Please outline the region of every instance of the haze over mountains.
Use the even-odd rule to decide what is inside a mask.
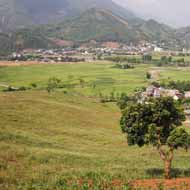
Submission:
[[[138,0],[113,0],[116,2],[120,4],[125,7],[125,6],[134,12],[141,17],[146,19],[150,19],[151,18],[169,25],[175,27],[180,27],[189,26],[190,24],[190,19],[189,21],[190,13],[189,9],[190,5],[190,1],[188,0]]]
[[[172,48],[181,47],[190,47],[190,28],[185,28],[177,30],[153,20],[146,21],[137,17],[130,11],[118,5],[114,2],[110,0],[31,0],[33,1],[25,0],[0,0],[0,30],[3,34],[0,35],[1,42],[0,45],[1,51],[6,52],[7,50],[11,50],[28,48],[47,48],[56,46],[55,41],[67,40],[77,42],[86,42],[91,40],[100,41],[114,41],[131,43],[138,43],[141,41],[164,43],[166,47]]]

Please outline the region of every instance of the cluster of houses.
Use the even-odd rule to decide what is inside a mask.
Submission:
[[[179,91],[180,90],[172,89],[166,89],[162,87],[156,87],[152,85],[148,87],[147,87],[145,91],[143,92],[142,92],[141,96],[141,100],[145,100],[147,98],[152,97],[156,98],[163,97],[171,97],[175,100],[178,100],[183,98],[190,99],[190,91],[185,92],[184,94]]]
[[[35,59],[35,61],[42,61],[51,62],[64,61],[66,60],[62,57],[74,57],[80,59],[85,59],[85,61],[93,61],[96,59],[98,59],[99,55],[103,56],[116,55],[141,55],[148,54],[154,52],[160,52],[165,55],[177,55],[190,53],[190,50],[186,49],[182,49],[184,50],[179,52],[175,51],[165,51],[164,49],[164,45],[166,44],[161,44],[157,42],[156,41],[151,43],[142,41],[137,44],[130,43],[112,42],[95,42],[87,44],[86,45],[82,44],[74,46],[62,47],[61,45],[59,48],[51,49],[26,49],[21,52],[17,53],[13,53],[10,57],[0,57],[0,60],[15,60],[19,61],[21,60],[30,61]],[[38,57],[36,57],[26,56],[28,55],[34,55]],[[77,61],[79,61],[74,59],[73,62]],[[49,57],[55,57],[51,59]]]
[[[163,97],[171,97],[175,100],[184,99],[182,98],[189,99],[190,99],[190,91],[184,92],[186,93],[182,93],[178,90],[174,89],[166,89],[162,87],[156,87],[152,85],[148,87],[147,87],[145,91],[141,93],[141,97],[139,101],[140,102],[142,103],[143,102],[148,98],[152,97],[156,98]],[[187,118],[190,119],[190,108],[189,104],[185,104],[184,107],[184,112]]]
[[[166,89],[162,87],[156,87],[152,85],[152,86],[147,87],[145,91],[141,93],[141,100],[140,98],[139,102],[143,102],[148,98],[152,97],[156,98],[163,97],[171,97],[175,100],[179,100],[184,98],[186,99],[190,99],[190,91],[184,92],[186,93],[182,93],[178,90],[174,89]],[[184,112],[186,116],[186,117],[190,119],[190,105],[186,104],[188,105],[184,105]]]

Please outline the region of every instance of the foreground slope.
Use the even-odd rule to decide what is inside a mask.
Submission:
[[[128,147],[126,143],[125,138],[121,133],[118,122],[120,116],[118,108],[111,104],[101,104],[95,99],[73,94],[54,93],[50,95],[45,92],[34,92],[0,93],[0,111],[1,115],[0,132],[0,179],[2,188],[11,190],[14,189],[63,189],[65,183],[64,179],[74,180],[79,179],[83,176],[90,180],[96,173],[99,177],[99,183],[108,180],[107,176],[111,175],[113,179],[121,179],[125,181],[129,179],[156,177],[161,177],[162,162],[154,149],[150,147],[141,148],[135,147]],[[177,170],[178,174],[183,176],[189,165],[189,154],[184,151],[178,151],[174,163],[174,168],[182,168],[181,170]]]

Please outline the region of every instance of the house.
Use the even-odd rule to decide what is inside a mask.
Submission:
[[[159,47],[155,47],[154,50],[154,52],[162,52],[163,50],[163,49]]]
[[[141,96],[143,100],[149,97],[159,98],[160,97],[171,97],[175,100],[179,100],[179,99],[183,98],[183,94],[178,91],[180,90],[170,89],[165,89],[161,87],[156,87],[152,85],[148,87],[147,87],[146,91],[142,93],[141,92]]]
[[[184,94],[185,98],[190,99],[190,91],[185,92],[185,96]]]
[[[154,94],[154,92],[156,88],[156,87],[152,85],[148,87],[147,86],[146,92],[147,96],[153,96]]]
[[[155,88],[153,93],[153,97],[157,98],[161,97],[162,92],[161,88]]]
[[[180,90],[170,89],[166,89],[164,93],[164,96],[171,97],[175,100],[179,100],[179,99],[183,98],[183,94],[178,91]]]
[[[185,121],[188,122],[190,121],[190,109],[185,109],[184,112],[186,116],[187,120]]]

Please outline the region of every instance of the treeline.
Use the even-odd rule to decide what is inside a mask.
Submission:
[[[175,59],[171,56],[163,56],[159,59],[161,60],[156,60],[155,62],[157,66],[176,66],[185,67],[190,66],[190,62],[189,61],[185,61],[185,58],[181,58]]]
[[[162,56],[158,59],[159,58],[155,59],[152,55],[148,54],[146,54],[139,57],[131,56],[133,57],[123,56],[116,56],[106,57],[105,60],[106,60],[118,63],[132,63],[141,64],[139,63],[146,64],[155,64],[155,65],[160,67],[163,66],[176,66],[185,67],[190,66],[190,61],[186,61],[184,57],[177,58],[173,59],[175,58],[172,56]]]
[[[173,81],[163,82],[163,81],[159,83],[157,82],[152,82],[152,86],[153,85],[157,87],[161,87],[169,89],[174,89],[178,90],[183,93],[186,91],[190,91],[190,81],[181,81],[177,80],[179,81]]]
[[[105,60],[114,62],[119,63],[127,62],[130,63],[141,63],[142,62],[140,58],[136,57],[132,57],[122,56],[111,56],[109,57],[105,57]]]
[[[39,55],[17,55],[15,56],[9,56],[7,59],[7,60],[12,61],[36,61],[49,62],[53,61],[54,62],[85,62],[85,59],[84,58],[80,58],[65,56],[55,57],[57,56],[53,57],[54,56],[50,57]]]
[[[127,64],[121,64],[117,63],[117,64],[113,66],[113,68],[122,69],[134,69],[134,65],[126,63]]]

